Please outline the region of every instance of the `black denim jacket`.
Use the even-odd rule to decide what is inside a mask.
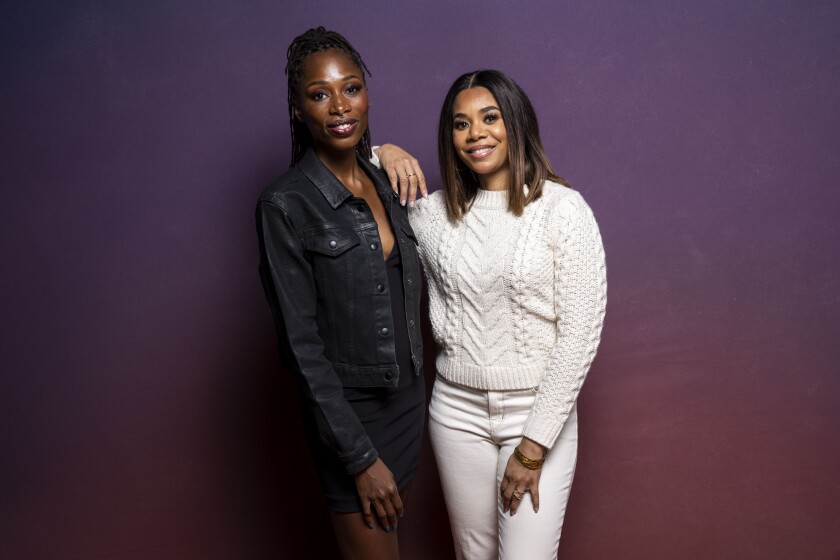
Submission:
[[[407,212],[389,186],[385,174],[359,156],[359,162],[371,177],[388,214],[401,255],[406,317],[392,317],[387,273],[376,222],[365,199],[354,197],[321,162],[311,148],[299,163],[269,186],[259,198],[256,215],[260,249],[260,275],[275,321],[283,364],[301,377],[304,402],[313,413],[322,441],[336,452],[349,474],[361,471],[377,458],[377,453],[364,428],[343,395],[343,387],[397,387],[400,372],[396,362],[393,321],[407,321],[414,371],[401,373],[419,375],[422,371],[422,345],[419,321],[421,277],[416,238],[407,218]]]

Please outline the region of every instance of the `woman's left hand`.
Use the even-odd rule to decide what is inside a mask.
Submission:
[[[542,469],[529,469],[523,465],[511,454],[504,473],[500,487],[503,503],[503,512],[510,510],[510,516],[514,516],[525,492],[531,492],[532,500],[535,513],[539,511],[539,480]],[[534,459],[542,459],[545,454],[545,448],[528,438],[523,438],[519,446],[520,452],[527,457]]]
[[[387,173],[392,189],[399,194],[401,203],[404,207],[407,202],[412,207],[419,192],[424,197],[428,195],[425,178],[419,164],[418,160],[399,147],[392,144],[384,144],[377,149],[377,156],[383,169]]]

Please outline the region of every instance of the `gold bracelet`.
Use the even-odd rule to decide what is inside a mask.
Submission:
[[[514,450],[514,457],[524,466],[529,469],[534,470],[541,468],[546,458],[544,457],[538,460],[529,458],[520,452],[518,445]]]

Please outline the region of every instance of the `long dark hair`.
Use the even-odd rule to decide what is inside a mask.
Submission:
[[[545,180],[555,181],[568,187],[570,183],[555,174],[542,145],[535,111],[525,92],[509,77],[497,70],[480,70],[461,75],[452,85],[447,94],[440,114],[438,134],[438,156],[444,185],[447,211],[451,219],[459,221],[469,209],[479,187],[478,176],[462,163],[456,152],[452,137],[454,125],[453,108],[456,96],[463,90],[476,87],[483,87],[489,90],[498,103],[508,139],[508,161],[511,169],[508,208],[517,216],[522,215],[525,206],[541,196]],[[524,185],[529,185],[526,193]]]
[[[312,144],[312,138],[305,124],[295,119],[294,108],[297,103],[296,98],[302,64],[308,56],[315,53],[332,49],[340,51],[347,55],[361,71],[363,81],[365,72],[371,77],[370,72],[359,54],[343,36],[336,32],[327,30],[322,26],[308,30],[294,39],[287,50],[287,64],[285,69],[288,79],[288,101],[291,130],[292,151],[291,166],[295,165],[303,156],[306,151]],[[371,156],[371,136],[368,128],[356,149],[368,160]]]

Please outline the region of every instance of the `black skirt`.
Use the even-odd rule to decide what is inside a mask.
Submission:
[[[344,388],[344,396],[359,418],[385,466],[390,469],[400,491],[404,490],[416,471],[422,439],[425,414],[425,386],[422,376],[416,376],[413,368],[404,300],[401,259],[396,242],[386,262],[394,327],[396,357],[400,372],[398,386],[393,388]],[[307,440],[315,461],[330,509],[342,513],[363,511],[353,476],[348,474],[335,454],[320,442],[313,419],[304,414],[304,423]]]

